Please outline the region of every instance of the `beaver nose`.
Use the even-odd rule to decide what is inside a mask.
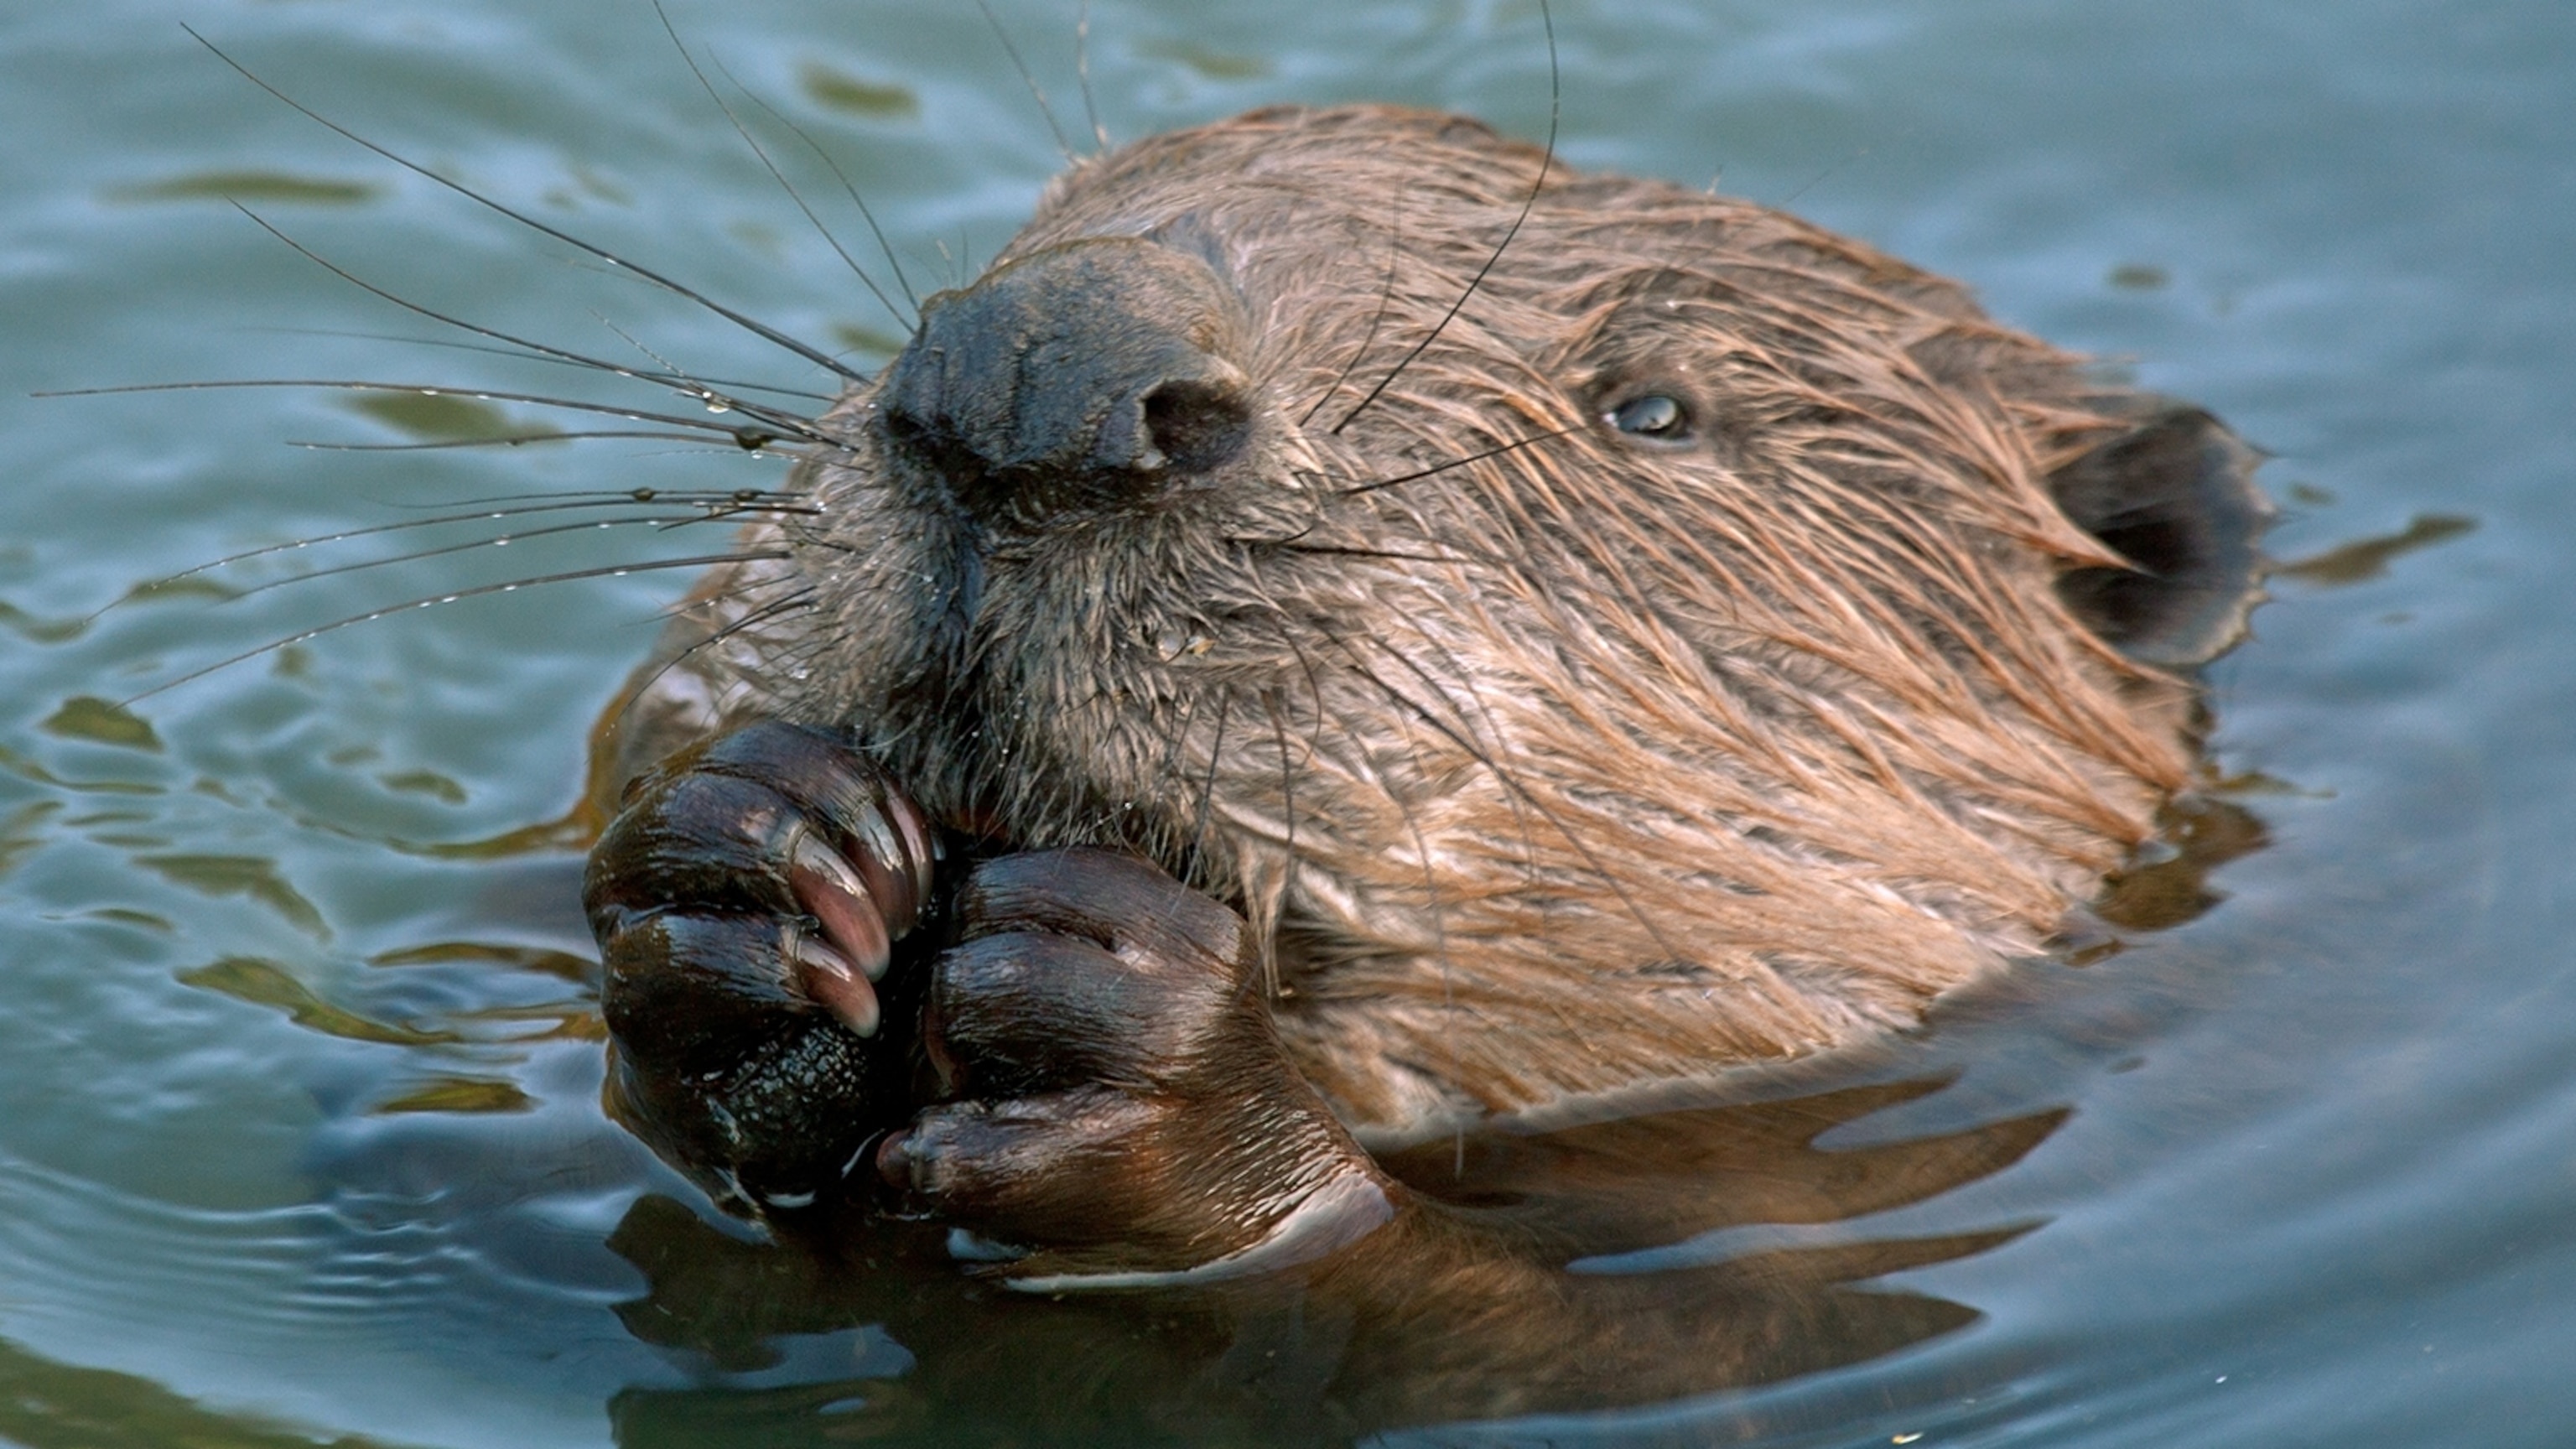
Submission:
[[[1252,430],[1249,380],[1239,364],[1250,331],[1239,300],[1207,264],[1149,240],[1118,238],[1067,243],[1003,265],[965,289],[928,299],[915,337],[891,366],[881,404],[888,433],[895,445],[943,480],[963,505],[988,521],[1036,524],[1065,509],[1130,506],[1220,467],[1243,451]]]

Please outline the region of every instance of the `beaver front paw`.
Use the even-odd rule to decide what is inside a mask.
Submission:
[[[872,1039],[890,1014],[888,963],[930,896],[934,847],[921,815],[872,762],[825,732],[765,721],[684,750],[629,786],[625,807],[591,853],[583,898],[604,956],[603,1011],[616,1044],[607,1091],[611,1113],[729,1208],[760,1217],[835,1194],[872,1137],[907,1119],[914,1104],[905,1045]]]
[[[1288,1063],[1255,980],[1251,934],[1239,916],[1139,859],[1109,851],[1075,849],[1005,856],[979,867],[958,902],[962,941],[937,962],[921,1029],[944,1099],[878,1149],[877,1167],[919,1212],[970,1230],[957,1241],[966,1255],[1008,1258],[1015,1286],[1035,1289],[1184,1283],[1256,1272],[1318,1256],[1387,1220],[1388,1185]]]

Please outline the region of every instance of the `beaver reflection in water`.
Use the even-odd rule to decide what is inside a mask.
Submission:
[[[1915,1021],[1937,994],[2048,946],[2190,780],[2197,708],[2187,673],[2241,633],[2263,515],[2249,451],[2208,415],[2104,383],[2069,356],[1987,320],[1959,287],[1769,209],[1644,180],[1573,174],[1467,120],[1383,108],[1263,111],[1079,163],[979,281],[932,298],[902,355],[831,408],[797,485],[813,512],[758,526],[751,561],[706,579],[646,684],[622,745],[635,784],[589,867],[621,1118],[730,1208],[779,1223],[928,1215],[989,1272],[1035,1289],[1203,1282],[1362,1253],[1379,1265],[1507,1258],[1510,1246],[1381,1165],[1466,1126],[1844,1045]]]

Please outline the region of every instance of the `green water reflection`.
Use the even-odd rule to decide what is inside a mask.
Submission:
[[[222,1449],[391,1449],[382,1441],[344,1435],[324,1439],[287,1425],[211,1411],[142,1377],[59,1364],[0,1340],[0,1438],[33,1449]]]

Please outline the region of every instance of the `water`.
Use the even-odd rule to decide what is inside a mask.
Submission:
[[[0,562],[0,1367],[0,1438],[32,1444],[634,1445],[894,1441],[1195,1440],[1233,1422],[1186,1378],[1187,1335],[1087,1310],[989,1303],[944,1275],[900,1266],[817,1284],[695,1217],[685,1188],[604,1123],[568,832],[586,733],[686,573],[645,573],[408,611],[248,661],[115,712],[99,707],[269,638],[484,581],[716,546],[714,536],[542,538],[221,601],[201,580],[80,621],[143,582],[237,550],[415,517],[422,504],[546,489],[751,487],[775,464],[640,440],[486,451],[322,452],[288,441],[420,442],[538,421],[521,405],[411,410],[324,391],[201,391],[39,402],[30,390],[203,378],[386,378],[550,391],[563,374],[394,340],[447,334],[329,275],[215,197],[231,192],[299,242],[424,304],[601,354],[670,356],[704,372],[813,384],[812,368],[358,150],[264,96],[182,32],[184,21],[310,103],[380,140],[865,362],[893,330],[696,90],[647,6],[617,0],[97,1],[0,17],[0,424],[12,444]],[[2212,407],[2268,450],[2290,560],[2251,645],[2215,670],[2216,765],[2269,839],[2215,872],[2216,908],[2090,968],[2053,970],[1948,1011],[1919,1039],[1781,1091],[1924,1083],[1782,1158],[1825,1168],[1955,1140],[1991,1150],[1870,1217],[1818,1224],[1784,1212],[1605,1268],[1638,1271],[1965,1235],[1921,1265],[1787,1304],[1895,1326],[1877,1350],[1789,1356],[1763,1381],[1490,1424],[1391,1430],[1394,1443],[2556,1445],[2576,1408],[2576,1085],[2569,915],[2576,906],[2576,612],[2564,604],[2576,510],[2562,463],[2576,432],[2576,11],[2550,4],[1591,3],[1561,0],[1565,155],[1781,202],[1978,286],[1999,315]],[[918,278],[938,284],[993,253],[1060,159],[1046,125],[970,6],[673,0],[679,29],[836,148]],[[1091,13],[1093,91],[1117,137],[1281,100],[1396,99],[1545,131],[1547,54],[1526,3],[1101,3]],[[996,5],[1077,138],[1070,4]],[[216,577],[232,591],[358,553],[255,558]]]

